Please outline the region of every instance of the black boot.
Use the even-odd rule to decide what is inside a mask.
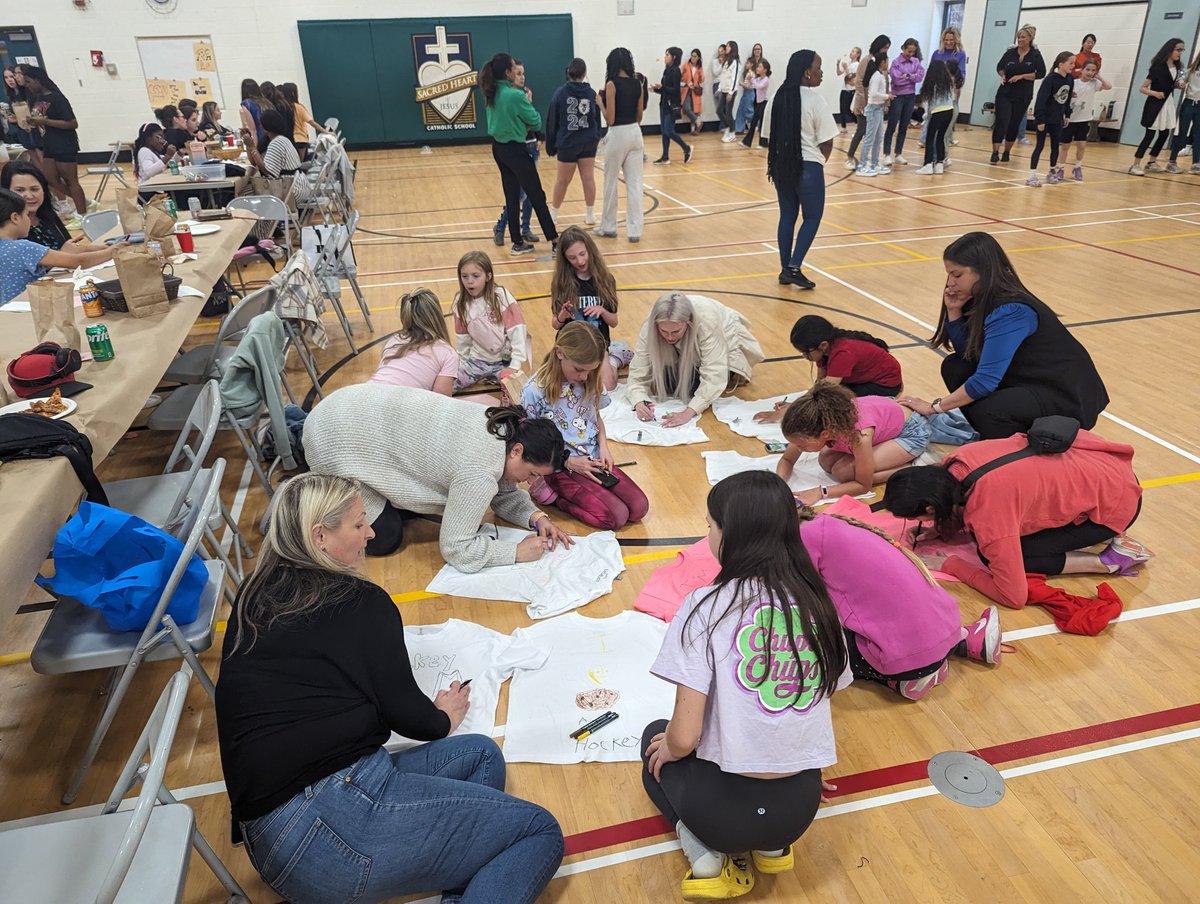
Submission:
[[[779,278],[780,284],[786,285],[790,284],[802,289],[811,289],[815,288],[815,283],[804,276],[800,268],[789,266],[780,271]]]

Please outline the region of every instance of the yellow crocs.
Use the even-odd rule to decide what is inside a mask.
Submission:
[[[745,858],[726,855],[723,861],[721,874],[717,878],[703,879],[692,878],[690,869],[681,882],[682,896],[688,900],[706,900],[735,898],[749,893],[754,887],[754,877]]]
[[[777,857],[769,857],[758,851],[753,851],[752,855],[754,866],[758,871],[767,874],[775,874],[789,872],[794,869],[794,859],[793,846],[789,845],[784,849],[783,854]]]

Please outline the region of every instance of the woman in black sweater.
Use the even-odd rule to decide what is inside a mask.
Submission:
[[[653,86],[653,90],[660,95],[660,119],[663,151],[661,157],[654,161],[655,165],[669,165],[670,142],[674,139],[684,151],[684,163],[689,163],[694,150],[677,133],[675,124],[680,115],[681,107],[681,72],[679,64],[682,57],[682,50],[678,47],[670,47],[664,52],[664,70],[661,82]]]
[[[1034,91],[1034,82],[1045,77],[1046,67],[1040,52],[1033,42],[1037,30],[1031,25],[1025,24],[1017,31],[1017,44],[1008,49],[997,64],[997,71],[1001,82],[996,94],[993,131],[992,139],[993,143],[992,163],[1008,162],[1011,148],[1027,115]],[[1004,151],[1001,157],[1001,143]]]
[[[365,548],[372,535],[357,483],[343,478],[308,474],[288,481],[274,497],[269,527],[256,570],[239,591],[225,640],[216,704],[221,759],[235,827],[255,868],[276,892],[295,904],[322,904],[352,900],[364,903],[441,888],[444,900],[534,902],[554,873],[563,855],[563,836],[554,818],[542,808],[504,794],[505,762],[495,742],[478,734],[451,737],[468,711],[470,687],[453,682],[432,701],[421,692],[412,673],[399,611],[386,592],[359,574]],[[427,743],[392,755],[382,746],[392,730]]]
[[[1172,99],[1175,88],[1184,86],[1182,56],[1185,44],[1182,39],[1172,38],[1165,43],[1152,59],[1147,76],[1139,90],[1146,98],[1140,123],[1146,131],[1135,153],[1135,159],[1128,172],[1133,175],[1141,176],[1148,172],[1162,171],[1156,159],[1177,125],[1176,102]],[[1149,148],[1150,159],[1144,168],[1142,162]]]

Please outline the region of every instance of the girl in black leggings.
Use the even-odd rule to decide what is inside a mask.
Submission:
[[[520,220],[521,192],[531,202],[543,232],[552,245],[557,241],[557,232],[536,167],[526,145],[527,133],[541,130],[541,117],[533,106],[530,93],[514,86],[516,64],[508,53],[498,53],[484,66],[480,76],[480,86],[484,94],[487,108],[488,132],[493,141],[492,153],[500,172],[506,204],[513,256],[534,251],[533,245],[525,241],[521,233]]]

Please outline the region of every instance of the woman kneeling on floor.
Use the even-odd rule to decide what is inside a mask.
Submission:
[[[556,871],[563,853],[563,837],[555,818],[541,807],[505,794],[505,760],[492,739],[471,734],[451,737],[468,712],[470,688],[456,681],[430,701],[418,687],[411,670],[400,613],[387,592],[360,575],[366,545],[373,535],[358,483],[344,478],[308,474],[291,479],[280,488],[255,572],[240,588],[226,634],[216,700],[220,753],[236,830],[253,865],[275,892],[296,904],[373,901],[444,888],[442,902],[534,902]],[[382,746],[392,731],[429,743],[391,754]]]
[[[794,499],[786,483],[773,474],[754,471],[734,475],[718,483],[708,495],[709,544],[722,569],[713,585],[689,594],[671,624],[651,672],[678,686],[672,720],[651,722],[643,734],[644,785],[653,802],[676,829],[691,868],[681,883],[684,898],[728,898],[752,890],[755,878],[743,852],[751,850],[755,868],[764,873],[788,872],[794,866],[793,844],[811,825],[822,797],[821,769],[836,763],[829,697],[852,680],[844,637],[835,607],[802,543]]]

